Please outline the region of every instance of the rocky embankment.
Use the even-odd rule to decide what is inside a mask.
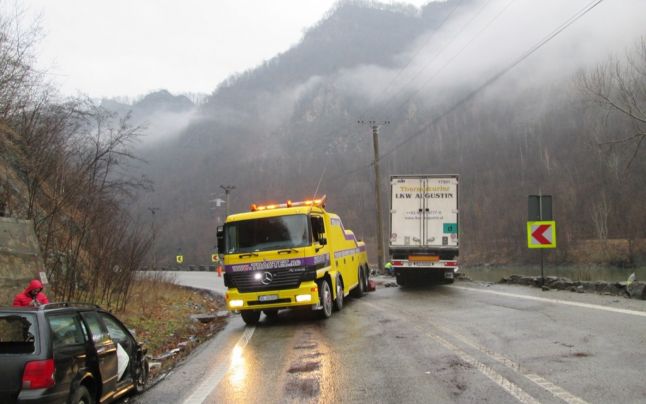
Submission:
[[[545,284],[543,285],[541,277],[535,277],[516,275],[511,276],[500,280],[499,283],[504,284],[514,284],[539,287],[548,290],[554,289],[582,293],[594,293],[606,295],[622,296],[628,298],[646,300],[646,283],[642,282],[616,282],[594,281],[589,282],[585,281],[573,281],[567,278],[550,276],[545,277]]]

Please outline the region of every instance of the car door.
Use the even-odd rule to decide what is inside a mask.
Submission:
[[[78,314],[74,312],[51,315],[47,315],[47,319],[51,332],[51,340],[53,356],[56,371],[55,376],[56,382],[55,389],[61,393],[71,391],[71,386],[79,374],[86,368],[87,352],[87,345],[89,338]]]
[[[136,342],[124,325],[117,319],[111,315],[105,312],[99,312],[99,316],[104,323],[112,340],[121,345],[128,355],[128,358],[120,358],[117,360],[124,360],[127,364],[124,373],[118,380],[125,380],[132,376],[131,370],[136,360],[136,353],[137,347]]]
[[[81,314],[84,321],[90,331],[92,342],[95,348],[90,359],[94,361],[102,383],[102,394],[101,401],[107,400],[115,394],[117,387],[117,348],[115,342],[111,339],[105,326],[98,317],[97,312],[92,311],[88,311]]]

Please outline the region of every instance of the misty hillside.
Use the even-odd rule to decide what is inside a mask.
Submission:
[[[500,261],[502,254],[510,260],[525,261],[532,259],[523,246],[527,195],[540,192],[554,194],[556,219],[563,223],[559,228],[560,249],[548,259],[571,263],[584,259],[629,265],[640,259],[637,249],[618,257],[604,251],[583,257],[579,247],[588,240],[637,240],[646,238],[646,215],[634,200],[646,197],[646,166],[641,151],[632,159],[635,143],[613,143],[614,139],[630,137],[635,123],[598,104],[580,79],[614,56],[635,48],[643,31],[635,19],[624,15],[622,35],[601,29],[595,18],[604,18],[604,13],[587,16],[547,46],[475,94],[471,94],[552,30],[581,5],[562,6],[549,3],[532,14],[503,2],[453,1],[431,3],[422,9],[360,2],[341,2],[319,23],[307,31],[299,44],[252,70],[236,75],[219,85],[204,105],[192,113],[188,105],[159,94],[149,101],[154,112],[167,102],[171,115],[150,114],[147,119],[167,134],[144,148],[142,172],[155,182],[155,191],[144,195],[134,211],[150,219],[148,208],[158,207],[159,238],[155,247],[160,261],[169,266],[180,248],[189,264],[205,264],[215,243],[215,227],[224,220],[225,210],[210,201],[224,197],[219,185],[236,185],[231,195],[231,212],[244,211],[253,202],[279,201],[328,194],[328,208],[340,214],[348,227],[367,240],[372,260],[376,251],[371,128],[357,124],[357,119],[391,121],[380,129],[383,200],[388,200],[388,176],[398,173],[456,173],[461,175],[461,227],[464,262],[475,264]]]

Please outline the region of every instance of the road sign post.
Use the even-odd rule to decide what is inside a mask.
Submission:
[[[529,195],[528,200],[528,217],[527,228],[528,248],[533,249],[535,248],[540,249],[541,265],[541,286],[545,285],[544,270],[544,255],[543,250],[546,248],[556,248],[556,224],[552,219],[552,195],[543,195],[539,193],[539,195]]]

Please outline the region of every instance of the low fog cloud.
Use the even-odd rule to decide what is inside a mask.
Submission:
[[[139,124],[142,128],[141,142],[143,146],[148,146],[155,143],[168,140],[182,133],[196,116],[196,110],[181,112],[171,112],[167,111],[161,112],[157,112],[147,117],[146,121]]]
[[[397,56],[398,68],[392,69],[371,65],[340,72],[336,83],[353,95],[363,95],[371,103],[383,103],[406,97],[413,92],[425,98],[432,97],[454,88],[471,89],[476,88],[516,60],[591,2],[587,0],[570,1],[546,0],[540,2],[515,0],[496,0],[488,2],[476,2],[458,9],[459,13],[438,31],[430,31]],[[568,79],[578,69],[593,66],[606,60],[611,55],[621,55],[646,33],[642,19],[646,12],[646,1],[626,0],[619,2],[605,1],[574,23],[514,69],[499,82],[527,87],[542,85],[546,82]]]

